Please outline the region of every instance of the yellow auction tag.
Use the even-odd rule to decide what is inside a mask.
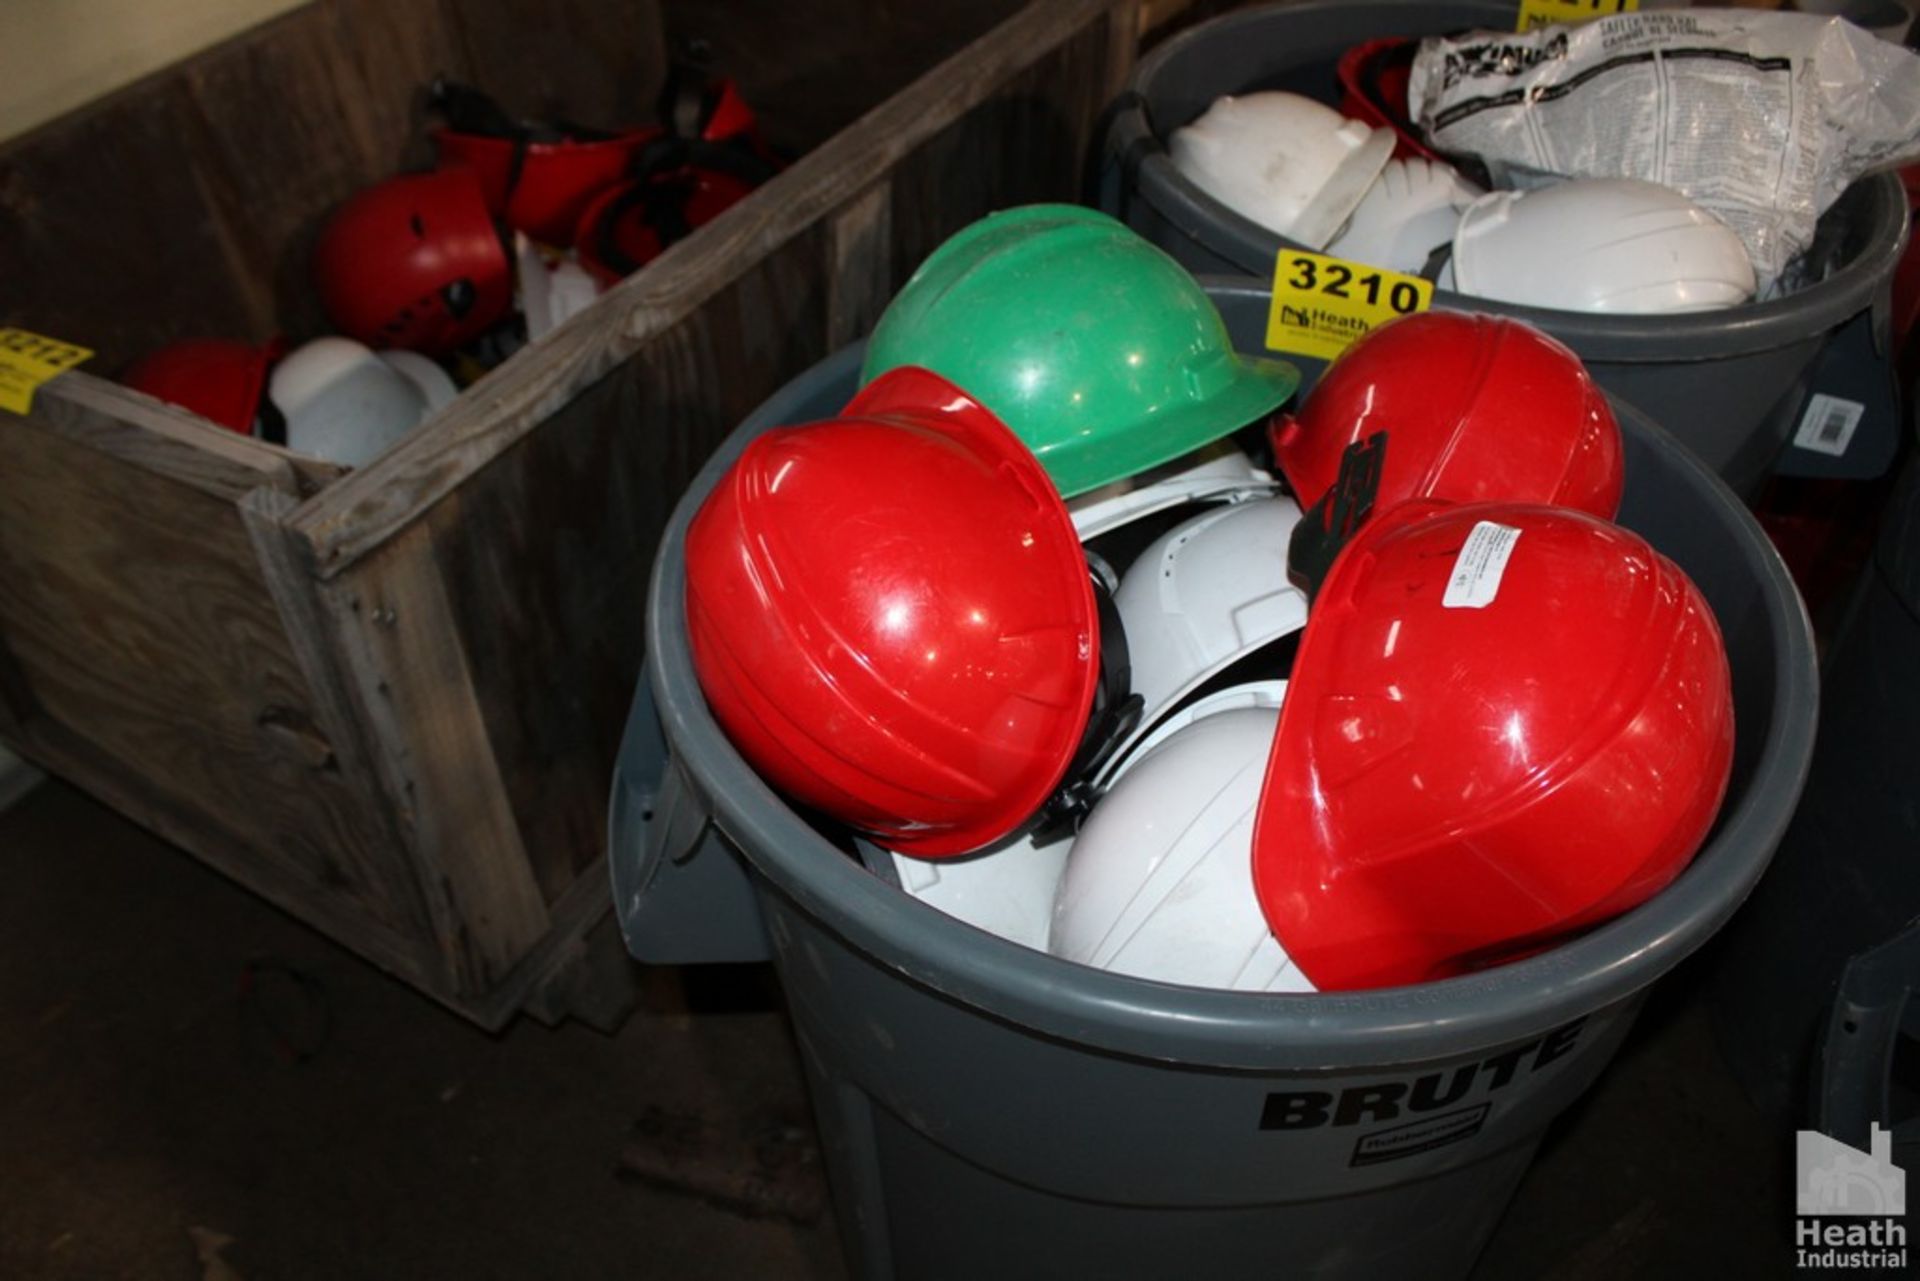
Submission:
[[[18,414],[26,414],[30,410],[33,392],[39,385],[82,362],[94,354],[91,350],[15,328],[0,328],[0,407]]]
[[[1374,328],[1397,317],[1427,310],[1434,288],[1431,281],[1321,254],[1284,248],[1278,253],[1266,342],[1271,350],[1330,359]]]
[[[1521,0],[1517,31],[1526,32],[1557,23],[1575,23],[1626,12],[1637,12],[1639,0]]]

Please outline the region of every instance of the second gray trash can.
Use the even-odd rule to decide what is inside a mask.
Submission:
[[[1825,267],[1818,282],[1783,297],[1721,311],[1674,315],[1589,314],[1498,303],[1441,291],[1433,305],[1510,315],[1549,332],[1578,352],[1602,387],[1644,410],[1748,498],[1775,469],[1811,476],[1866,479],[1884,472],[1901,428],[1889,347],[1892,274],[1905,243],[1908,208],[1897,178],[1882,173],[1856,183],[1823,219],[1813,254]],[[1339,105],[1336,62],[1350,46],[1382,36],[1422,37],[1475,29],[1514,30],[1518,7],[1509,0],[1311,0],[1245,8],[1177,34],[1142,59],[1111,119],[1100,204],[1197,273],[1237,274],[1270,281],[1283,239],[1207,196],[1175,169],[1164,141],[1222,95],[1280,88]],[[1840,455],[1788,446],[1817,395],[1860,407]],[[1320,362],[1298,360],[1311,380]]]

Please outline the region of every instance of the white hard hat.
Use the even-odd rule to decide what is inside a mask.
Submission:
[[[443,367],[429,357],[410,350],[396,348],[377,352],[379,358],[414,383],[426,401],[428,414],[436,412],[457,397],[458,389],[451,377]]]
[[[976,854],[956,859],[922,859],[885,851],[903,892],[979,929],[1036,950],[1045,951],[1055,893],[1073,841],[1066,836],[1041,846],[1028,830]]]
[[[1466,208],[1455,234],[1452,259],[1440,286],[1479,297],[1525,305],[1579,311],[1635,314],[1692,312],[1732,306],[1753,297],[1756,275],[1740,237],[1712,214],[1670,188],[1638,179],[1575,179],[1536,190],[1491,192]]]
[[[1195,708],[1195,716],[1128,761],[1111,788],[1097,803],[1071,848],[1056,896],[1047,950],[1064,959],[1135,976],[1191,986],[1270,992],[1315,991],[1268,928],[1254,889],[1251,863],[1253,828],[1279,714],[1270,694],[1225,690],[1232,697]]]
[[[1086,541],[1145,516],[1185,503],[1218,500],[1230,501],[1272,492],[1276,483],[1271,475],[1255,466],[1245,453],[1227,441],[1216,441],[1158,468],[1111,483],[1066,501],[1079,537]]]
[[[1115,756],[1116,761],[1188,694],[1236,660],[1305,626],[1308,610],[1307,596],[1288,581],[1287,546],[1302,513],[1292,498],[1277,494],[1208,510],[1174,527],[1143,551],[1124,574],[1114,600],[1127,640],[1133,687],[1144,703],[1137,729]]]
[[[1392,133],[1349,119],[1313,99],[1286,92],[1263,92],[1218,98],[1202,116],[1174,132],[1167,147],[1175,168],[1204,192],[1244,217],[1314,251],[1325,247],[1351,215],[1389,159],[1395,145]]]
[[[1421,156],[1388,163],[1353,213],[1345,229],[1327,247],[1328,254],[1404,273],[1419,273],[1434,250],[1451,243],[1463,210],[1484,193],[1450,166]]]
[[[269,384],[269,398],[285,419],[288,448],[352,467],[364,464],[401,437],[427,414],[428,397],[413,381],[358,342],[338,336],[318,338],[292,351],[274,367]]]

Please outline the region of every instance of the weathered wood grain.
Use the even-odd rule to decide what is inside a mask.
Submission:
[[[303,558],[304,545],[291,535],[285,521],[298,502],[283,491],[261,487],[244,496],[238,508],[289,646],[311,697],[307,711],[283,714],[272,726],[285,737],[308,748],[303,760],[313,769],[337,771],[358,795],[371,838],[363,848],[342,847],[340,858],[353,861],[353,877],[391,907],[393,916],[423,931],[430,917],[406,837],[381,786],[366,725],[350,688],[308,565]]]
[[[330,577],[402,529],[649,339],[680,322],[757,261],[850,201],[1005,85],[1069,41],[1097,42],[1098,52],[1087,55],[1103,74],[1109,67],[1107,21],[1122,10],[1129,24],[1137,20],[1132,0],[1057,0],[1033,5],[932,71],[742,202],[602,297],[599,302],[493,372],[441,415],[434,430],[404,439],[378,466],[345,478],[305,505],[296,522],[313,543],[320,572]],[[1010,203],[975,185],[961,209]],[[1105,97],[1073,110],[1091,119]],[[1080,157],[1071,157],[1069,188],[1078,180]],[[1079,88],[1103,96],[1110,87],[1103,82]],[[993,145],[1022,148],[1021,139],[1001,137]],[[1027,185],[1051,186],[1059,180],[1046,174]],[[1018,157],[1009,157],[1005,173],[1017,176]]]
[[[164,341],[201,334],[262,339],[254,294],[244,279],[245,262],[224,239],[225,228],[212,217],[200,178],[186,161],[183,143],[194,127],[194,104],[184,85],[172,79],[142,84],[27,135],[0,150],[0,324],[15,325],[95,349],[95,370],[105,374]]]
[[[657,337],[461,487],[457,508],[438,507],[425,523],[445,578],[455,635],[468,656],[473,686],[521,837],[547,900],[604,857],[607,792],[641,655],[645,591],[655,549],[672,507],[701,463],[729,430],[795,370],[824,356],[825,283],[817,269],[825,233],[815,231],[762,260],[681,326]]]
[[[80,370],[64,374],[36,390],[28,430],[45,430],[86,445],[117,462],[142,469],[160,478],[185,484],[211,497],[233,501],[262,485],[292,493],[303,489],[294,460],[282,451],[221,428],[183,410]]]
[[[316,759],[299,728],[313,724],[312,699],[234,503],[26,421],[0,429],[0,627],[15,682],[31,693],[25,728],[38,735],[44,722],[63,727],[171,807],[252,846],[261,875],[279,885],[302,884],[315,900],[341,901],[390,929],[418,928],[412,914],[361,875],[385,841],[365,823],[362,797],[337,770]]]
[[[800,370],[866,330],[923,255],[973,217],[1014,202],[1073,197],[1101,106],[1118,87],[1133,52],[1138,0],[1037,2],[833,137],[781,177],[486,379],[381,460],[353,473],[230,434],[84,373],[49,383],[31,420],[0,431],[0,735],[480,1024],[498,1028],[529,1000],[554,1013],[585,932],[606,912],[605,797],[639,660],[646,579],[665,520],[695,469],[733,426]],[[249,276],[243,287],[173,290],[247,326],[287,316],[305,206],[418,134],[418,101],[352,89],[492,66],[529,112],[617,104],[657,70],[658,3],[630,5],[600,29],[637,43],[591,51],[572,99],[548,62],[590,27],[596,1],[319,0],[240,43],[128,92],[127,101],[156,102],[183,131],[193,191],[160,192],[155,205],[190,212],[175,281],[218,263]],[[901,83],[1013,2],[964,13],[871,0],[830,0],[830,12],[863,15],[860,31],[816,31],[811,51],[793,49],[792,86],[822,44],[905,51],[878,76],[851,76],[843,53],[830,115],[895,74]],[[268,191],[274,157],[258,174],[234,171],[248,155],[271,149],[320,155],[309,188]],[[301,102],[276,120],[232,120],[219,104],[265,94],[282,67]],[[111,330],[130,355],[154,335],[224,332],[176,309],[158,325]],[[684,1],[712,21],[754,24],[756,11]],[[559,13],[566,27],[520,41],[513,32]],[[259,203],[260,227],[236,231],[232,211]],[[12,188],[0,150],[0,232]],[[761,38],[798,20],[783,10],[758,27]],[[313,36],[310,48],[281,48],[288,30]],[[513,64],[541,39],[539,66]]]
[[[810,151],[909,84],[923,72],[985,34],[1021,7],[1021,0],[971,0],[966,4],[916,3],[911,0],[808,0],[804,3],[782,3],[778,0],[669,0],[665,21],[672,46],[704,48],[716,70],[733,77],[759,116],[769,140],[797,155]]]
[[[891,220],[893,197],[890,181],[882,178],[831,218],[829,227],[827,350],[836,350],[868,332],[877,321],[894,293]]]
[[[372,917],[349,899],[315,893],[311,881],[276,862],[263,860],[251,832],[234,829],[159,787],[149,775],[102,751],[89,737],[53,720],[32,721],[22,733],[7,738],[23,757],[49,773],[69,781],[107,805],[431,997],[464,1015],[466,1008],[449,990],[430,950],[421,948],[417,930]]]
[[[307,267],[314,235],[328,213],[354,191],[390,174],[431,164],[424,89],[437,74],[483,84],[495,79],[509,101],[526,90],[586,120],[617,103],[651,105],[663,73],[658,0],[565,0],[316,0],[0,147],[0,320],[89,346],[100,354],[94,371],[110,374],[144,353],[180,337],[230,337],[260,342],[280,332],[298,341],[328,330]]]
[[[320,585],[318,596],[333,647],[338,655],[382,782],[419,873],[428,914],[455,992],[471,997],[487,992],[546,931],[549,913],[530,866],[475,696],[475,674],[462,647],[426,525],[401,536],[346,577]]]
[[[665,41],[659,3],[608,4],[605,0],[489,0],[484,4],[458,4],[452,10],[468,79],[487,90],[513,114],[537,120],[563,119],[594,127],[614,127],[650,122],[665,73]]]

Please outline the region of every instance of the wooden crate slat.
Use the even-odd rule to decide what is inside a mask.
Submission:
[[[312,542],[319,571],[330,577],[403,528],[634,350],[648,337],[678,323],[749,266],[864,191],[915,149],[946,128],[1011,78],[1092,25],[1104,40],[1113,0],[1060,0],[1032,6],[933,70],[766,185],[756,199],[740,203],[616,288],[539,344],[520,352],[447,409],[432,432],[410,435],[374,465],[328,488],[308,503],[296,521]]]
[[[778,370],[804,366],[824,355],[823,234],[816,230],[760,261],[681,326],[655,337],[622,366],[568,403],[494,466],[475,474],[460,488],[457,508],[438,504],[426,523],[445,578],[454,623],[521,837],[549,902],[577,875],[603,859],[608,788],[643,647],[644,599],[655,548],[675,500],[717,442],[770,391]]]
[[[205,192],[192,168],[181,162],[181,142],[193,127],[193,103],[184,84],[172,80],[142,93],[125,93],[46,126],[0,150],[0,320],[96,350],[95,370],[106,374],[167,339],[209,334],[259,339],[256,288],[240,274],[246,264],[232,255],[223,230],[208,214]],[[129,206],[137,208],[136,234],[129,235]],[[182,263],[191,265],[192,287],[182,280]]]
[[[421,991],[463,1014],[465,1010],[446,988],[443,975],[421,952],[415,927],[407,923],[390,923],[370,915],[349,899],[314,893],[310,880],[258,855],[260,849],[250,834],[230,830],[200,810],[184,807],[138,772],[105,755],[85,737],[54,721],[38,720],[24,733],[7,737],[23,757],[49,773],[74,782],[107,805],[165,839],[192,851],[195,857]]]
[[[890,179],[879,179],[830,219],[829,284],[826,348],[836,351],[872,329],[891,299],[895,274],[891,264],[893,192]]]
[[[979,38],[1021,7],[1021,0],[970,0],[964,4],[902,3],[897,0],[808,0],[804,3],[728,0],[669,0],[665,15],[669,36],[679,46],[697,41],[709,50],[715,66],[733,76],[756,109],[771,140],[797,154],[814,149],[874,106],[907,86],[920,71]]]
[[[7,501],[0,504],[0,633],[5,635],[9,685],[23,688],[24,730],[35,735],[44,721],[85,739],[115,773],[141,776],[144,790],[166,798],[173,812],[202,814],[205,822],[255,846],[257,861],[280,883],[304,883],[314,897],[341,897],[394,928],[419,928],[409,904],[389,900],[363,869],[401,855],[366,824],[362,796],[328,764],[309,695],[235,505],[188,485],[161,478],[26,421],[0,430],[0,475],[7,479]]]
[[[338,772],[364,800],[364,813],[384,857],[366,859],[355,868],[358,880],[371,887],[381,900],[399,905],[403,919],[424,924],[432,916],[410,859],[410,847],[377,772],[362,713],[349,686],[308,564],[302,559],[304,546],[285,525],[298,501],[282,491],[260,487],[244,496],[238,509],[295,660],[305,680],[310,699],[310,720],[332,760],[322,764]]]
[[[591,127],[613,128],[649,122],[665,72],[665,45],[659,4],[608,5],[601,0],[493,0],[487,4],[454,5],[452,12],[464,58],[464,75],[474,86],[484,88],[511,113],[536,120],[566,119]]]
[[[474,692],[474,675],[457,635],[445,584],[435,559],[429,527],[412,528],[346,577],[320,585],[319,600],[376,758],[374,763],[416,861],[437,940],[458,992],[470,995],[486,991],[542,936],[549,924],[548,908],[530,869]]]
[[[36,391],[31,421],[62,436],[87,445],[107,456],[172,481],[178,481],[212,497],[232,502],[261,485],[289,492],[307,492],[339,474],[341,469],[313,460],[319,469],[302,478],[305,462],[272,447],[216,427],[195,416],[104,379],[77,371],[66,373]]]

